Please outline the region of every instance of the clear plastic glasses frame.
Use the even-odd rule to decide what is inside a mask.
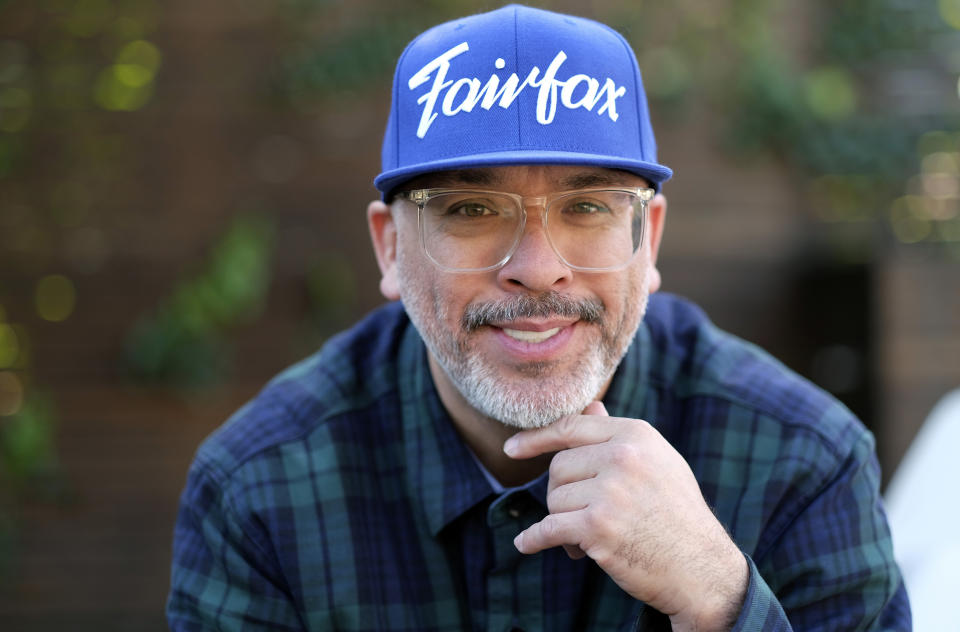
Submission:
[[[648,205],[655,193],[654,189],[638,187],[605,187],[559,192],[544,196],[524,196],[509,192],[461,189],[428,188],[411,190],[397,193],[397,197],[412,202],[418,208],[418,230],[421,249],[434,265],[444,271],[469,273],[493,271],[505,265],[514,254],[522,238],[527,218],[528,208],[539,207],[542,224],[547,240],[557,257],[568,267],[574,270],[589,272],[606,272],[619,270],[627,267],[642,247]],[[461,200],[472,200],[471,205],[492,199],[509,200],[514,204],[511,209],[496,209],[519,212],[519,217],[512,229],[512,234],[502,241],[510,242],[509,246],[495,263],[480,267],[462,267],[446,263],[437,258],[437,248],[428,235],[426,209],[431,200],[455,197]],[[587,201],[607,195],[618,195],[627,196],[632,212],[629,227],[625,228],[631,232],[632,251],[628,257],[611,265],[595,266],[578,265],[570,261],[564,253],[565,247],[556,242],[555,235],[551,234],[550,212],[557,204],[566,200]],[[592,246],[602,247],[603,244],[591,244],[589,230],[583,229],[581,234],[586,241],[582,246],[588,249]]]

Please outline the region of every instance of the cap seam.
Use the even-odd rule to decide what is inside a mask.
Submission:
[[[634,169],[640,169],[652,173],[662,173],[665,179],[672,175],[672,170],[668,167],[650,161],[592,153],[564,151],[557,151],[562,154],[568,154],[570,158],[582,156],[586,159],[593,159],[592,163],[584,161],[584,165],[599,164],[621,165]],[[472,160],[485,156],[506,153],[502,151],[491,151],[489,152],[477,152],[470,155],[441,158],[428,162],[399,168],[385,172],[377,177],[386,180],[396,177],[411,177],[419,173],[426,173],[437,169],[454,168],[436,164],[440,162],[452,161],[456,158],[468,166]],[[548,164],[565,156],[553,156],[534,155],[530,156],[517,156],[510,159],[505,158],[505,164],[511,164],[513,159],[526,161],[532,164]]]

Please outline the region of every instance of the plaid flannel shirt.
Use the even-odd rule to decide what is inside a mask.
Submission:
[[[277,378],[199,448],[188,476],[175,531],[171,591],[166,609],[172,630],[669,630],[667,618],[624,593],[590,559],[570,560],[560,547],[525,557],[511,543],[518,532],[546,515],[546,474],[526,485],[496,493],[455,430],[434,389],[423,343],[398,303],[380,309]],[[649,310],[603,401],[611,415],[649,420],[688,461],[710,506],[744,553],[750,569],[749,588],[735,630],[910,630],[910,612],[878,492],[879,475],[871,435],[843,406],[751,345],[717,330],[696,307],[663,293],[652,295]]]

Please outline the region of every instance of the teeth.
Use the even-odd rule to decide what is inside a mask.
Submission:
[[[517,340],[532,343],[539,343],[544,341],[555,335],[560,330],[559,326],[551,329],[543,331],[536,331],[518,330],[503,328],[504,333]]]

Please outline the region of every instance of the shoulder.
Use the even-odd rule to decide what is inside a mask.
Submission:
[[[699,308],[680,298],[664,295],[651,302],[645,322],[651,348],[647,407],[661,432],[688,461],[709,504],[745,551],[759,559],[804,519],[811,520],[822,518],[831,524],[845,520],[875,526],[883,520],[871,512],[879,498],[879,469],[875,456],[873,436],[843,404],[754,345],[716,328]],[[837,503],[825,509],[832,498]]]
[[[353,328],[329,340],[318,352],[280,374],[200,445],[192,462],[181,499],[174,539],[175,571],[183,582],[199,559],[206,559],[215,572],[218,564],[238,565],[244,578],[269,577],[267,583],[296,593],[301,587],[298,575],[286,573],[298,566],[301,554],[321,560],[328,550],[316,540],[325,528],[340,529],[348,515],[341,503],[350,494],[380,493],[381,488],[391,486],[392,494],[403,477],[383,475],[400,471],[397,447],[402,435],[396,395],[396,366],[401,341],[408,336],[408,321],[400,304],[392,304],[375,311]],[[247,564],[258,572],[250,576]]]
[[[660,385],[662,396],[683,403],[688,411],[695,410],[698,404],[711,406],[716,414],[723,414],[726,427],[741,420],[777,436],[798,435],[814,441],[839,456],[848,452],[869,433],[850,411],[831,395],[796,373],[755,345],[717,328],[699,307],[680,297],[664,294],[653,295],[645,321],[654,349],[650,380]]]
[[[365,417],[365,411],[394,390],[398,349],[409,322],[400,303],[391,303],[374,311],[350,329],[331,338],[316,353],[285,370],[268,383],[260,393],[245,405],[203,442],[197,452],[194,467],[205,467],[225,476],[252,459],[285,445],[306,440],[314,434],[323,433],[328,425],[344,418],[354,422]]]

